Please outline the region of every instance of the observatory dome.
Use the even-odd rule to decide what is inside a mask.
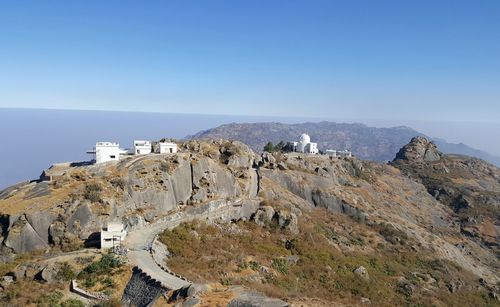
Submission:
[[[310,143],[311,141],[310,142],[310,137],[309,135],[304,133],[304,135],[303,133],[300,137],[300,142],[305,145],[306,144]]]

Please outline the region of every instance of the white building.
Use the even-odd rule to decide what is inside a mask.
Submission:
[[[159,152],[160,154],[167,153],[176,153],[178,149],[177,144],[172,142],[160,142],[159,145]]]
[[[304,133],[300,137],[299,141],[297,142],[290,142],[291,147],[293,147],[293,151],[298,152],[312,154],[317,154],[319,151],[316,143],[311,142],[310,136],[309,135]]]
[[[134,154],[137,155],[148,154],[152,152],[152,146],[150,141],[142,140],[134,140]]]
[[[331,157],[352,157],[352,152],[347,150],[340,151],[336,150],[334,150],[328,149],[330,150],[326,150],[326,154]]]
[[[121,154],[125,154],[126,150],[120,148],[118,143],[112,142],[97,142],[93,150],[86,152],[94,155],[94,159],[96,164],[104,163],[111,161],[118,161]]]
[[[122,241],[125,239],[127,233],[124,229],[122,222],[109,222],[106,226],[102,228],[100,235],[101,249],[111,248],[120,246]]]

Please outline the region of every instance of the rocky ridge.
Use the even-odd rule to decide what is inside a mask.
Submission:
[[[312,137],[312,141],[317,143],[320,150],[332,149],[341,150],[348,149],[356,156],[364,160],[368,160],[384,162],[390,161],[394,158],[394,154],[412,138],[418,136],[429,138],[422,133],[405,126],[386,128],[376,128],[357,123],[339,123],[323,121],[324,122],[312,122],[289,124],[265,122],[261,123],[235,123],[227,124],[203,131],[188,137],[193,139],[208,138],[220,138],[240,141],[249,145],[255,152],[261,152],[268,141],[276,144],[281,141],[294,141],[303,133],[307,133]],[[496,165],[500,167],[500,158],[470,147],[464,144],[453,144],[441,139],[434,140],[445,153],[463,154],[478,157]]]
[[[429,194],[433,195],[435,199],[449,207],[453,212],[452,216],[456,219],[462,233],[470,237],[474,240],[492,249],[499,256],[500,214],[500,172],[498,168],[482,160],[466,156],[452,155],[445,155],[438,150],[435,144],[424,138],[417,137],[401,149],[391,164],[399,169],[406,175],[423,184],[426,188]]]
[[[121,220],[129,230],[140,229],[180,212],[194,212],[211,202],[234,202],[238,199],[251,199],[261,205],[244,214],[264,239],[270,235],[266,229],[279,232],[286,245],[293,241],[284,238],[299,237],[323,217],[335,221],[331,229],[319,228],[326,245],[343,254],[375,255],[379,253],[417,253],[452,263],[481,282],[455,278],[448,272],[446,284],[433,283],[433,293],[441,293],[443,288],[489,291],[493,295],[497,293],[500,273],[494,243],[498,241],[498,177],[499,169],[478,159],[445,155],[439,152],[434,144],[422,138],[416,138],[400,150],[391,165],[363,161],[356,158],[332,159],[326,156],[310,156],[292,153],[255,154],[249,147],[236,141],[216,140],[192,140],[181,144],[179,153],[172,155],[150,155],[129,157],[115,164],[99,165],[69,166],[50,181],[34,182],[15,186],[0,192],[3,261],[9,261],[13,255],[43,250],[47,252],[76,250],[95,244],[95,235],[107,221]],[[299,265],[303,259],[291,255],[274,258],[273,263],[259,266],[259,274],[251,276],[258,283],[282,275],[279,265]],[[367,263],[355,267],[335,268],[350,278],[359,277],[367,283],[376,283],[379,277]],[[223,238],[235,235],[248,235],[248,225],[231,224],[218,226]],[[421,290],[409,282],[411,276],[404,275],[397,283],[400,291],[417,298]],[[192,281],[210,282],[212,272],[206,271],[187,277]],[[456,210],[458,196],[466,200],[477,211]],[[415,279],[432,280],[423,272],[416,272]],[[190,234],[194,246],[200,237]],[[224,279],[238,277],[225,272]],[[496,232],[485,226],[489,220]],[[335,278],[334,272],[324,278]],[[362,232],[367,239],[358,239]],[[376,302],[376,297],[364,298]],[[474,233],[475,229],[489,230]],[[247,296],[255,300],[256,294]]]

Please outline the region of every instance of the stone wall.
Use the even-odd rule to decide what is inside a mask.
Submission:
[[[166,293],[169,289],[164,288],[161,283],[150,277],[137,267],[134,267],[132,276],[127,285],[124,291],[121,302],[123,306],[131,306],[140,307],[151,306],[162,294]]]

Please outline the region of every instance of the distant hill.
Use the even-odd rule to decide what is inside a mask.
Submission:
[[[317,123],[308,122],[297,124],[269,123],[232,123],[219,126],[208,130],[202,131],[187,138],[223,138],[241,141],[252,147],[256,151],[262,151],[265,144],[269,141],[273,142],[297,140],[302,133],[309,133],[313,142],[317,142],[320,150],[333,149],[349,149],[357,156],[363,159],[378,161],[389,161],[393,159],[398,150],[416,136],[429,137],[409,127],[404,126],[388,128],[381,128],[371,127],[358,123],[338,123],[325,121]],[[483,159],[500,167],[500,158],[470,147],[464,144],[453,144],[441,139],[433,139],[443,152],[468,155]]]

